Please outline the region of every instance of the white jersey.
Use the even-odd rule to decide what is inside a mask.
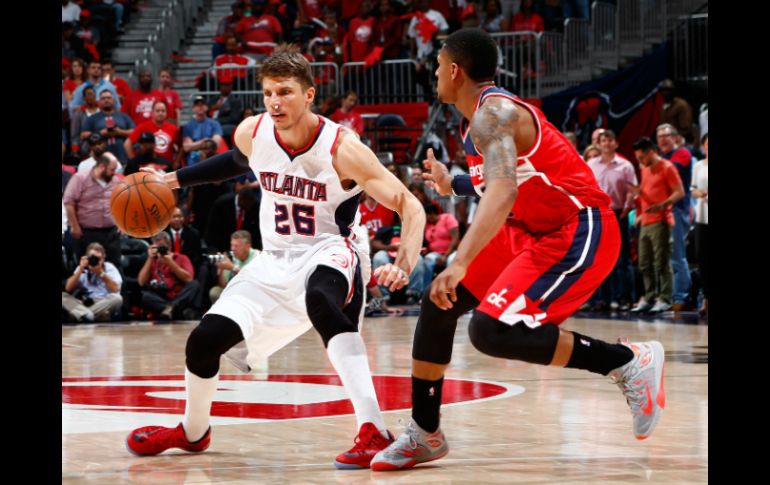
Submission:
[[[262,188],[262,197],[260,211],[260,227],[263,247],[265,251],[290,249],[301,251],[327,238],[348,238],[359,217],[358,209],[361,187],[356,186],[347,191],[342,187],[337,173],[332,165],[332,150],[340,134],[341,126],[322,116],[318,116],[320,122],[316,132],[307,146],[295,151],[291,150],[283,144],[270,116],[265,114],[259,116],[252,138],[252,148],[249,164]]]
[[[222,315],[236,322],[244,335],[244,341],[224,354],[242,370],[254,369],[266,358],[312,327],[305,304],[307,280],[319,265],[337,269],[347,282],[348,291],[347,301],[360,307],[358,322],[364,317],[365,285],[371,275],[367,230],[359,221],[358,202],[362,190],[359,186],[345,191],[332,164],[332,151],[342,126],[322,117],[316,133],[306,147],[295,152],[282,145],[271,118],[267,115],[261,115],[252,134],[252,153],[248,162],[262,188],[260,222],[263,250],[230,281],[208,313]]]

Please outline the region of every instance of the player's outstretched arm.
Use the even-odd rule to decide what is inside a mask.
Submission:
[[[513,207],[518,192],[516,177],[517,152],[514,139],[516,123],[519,117],[515,104],[506,98],[498,97],[490,97],[474,114],[470,129],[470,133],[476,146],[480,149],[484,158],[483,173],[485,185],[484,194],[480,201],[473,223],[458,247],[456,258],[451,265],[436,277],[431,287],[430,299],[440,308],[449,310],[456,299],[456,287],[464,277],[468,266],[485,245],[492,239],[504,222]]]
[[[228,180],[248,173],[250,169],[248,161],[251,151],[251,138],[260,116],[253,116],[241,122],[236,129],[234,137],[236,147],[224,153],[219,154],[191,166],[172,172],[162,174],[149,167],[140,169],[144,171],[154,173],[162,178],[167,185],[172,189]]]
[[[377,201],[400,215],[402,223],[400,245],[395,261],[395,265],[409,275],[417,263],[424,235],[425,213],[420,203],[395,176],[384,167],[371,150],[352,134],[346,132],[338,142],[334,159],[334,164],[341,179],[352,179]],[[408,281],[398,282],[396,289],[405,285]]]

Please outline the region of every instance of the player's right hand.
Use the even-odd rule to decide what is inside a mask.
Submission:
[[[150,166],[140,167],[139,171],[150,173],[157,176],[161,179],[172,189],[178,189],[180,186],[175,172],[166,172],[162,171]]]
[[[450,310],[453,306],[453,302],[457,302],[456,288],[466,274],[467,268],[455,262],[453,262],[435,278],[430,287],[430,298],[432,302],[442,310]]]
[[[427,159],[423,160],[423,165],[426,171],[422,175],[429,187],[433,187],[439,194],[443,196],[452,194],[452,189],[451,185],[452,179],[446,166],[435,158],[432,148],[427,149]]]
[[[392,292],[397,290],[405,286],[409,283],[409,276],[406,271],[392,263],[388,263],[375,269],[374,274],[378,285],[385,286]]]

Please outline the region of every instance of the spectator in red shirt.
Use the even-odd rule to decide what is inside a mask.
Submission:
[[[168,108],[168,121],[174,124],[178,125],[183,107],[183,103],[178,92],[172,87],[173,85],[171,72],[169,68],[162,68],[159,73],[159,77],[160,85],[158,90],[163,94],[166,105]]]
[[[139,89],[133,91],[127,96],[125,105],[123,110],[132,120],[137,125],[151,119],[153,107],[156,101],[163,101],[165,98],[161,92],[152,88],[153,81],[151,72],[147,69],[143,69],[139,74],[138,79]]]
[[[671,309],[673,294],[673,277],[671,261],[672,245],[672,233],[674,222],[672,207],[676,202],[684,197],[684,189],[678,172],[672,163],[660,157],[653,142],[648,138],[642,138],[633,145],[635,155],[641,166],[641,183],[639,189],[639,199],[641,203],[640,222],[638,257],[639,267],[644,279],[644,295],[631,311],[659,313]]]
[[[368,54],[374,49],[380,38],[378,31],[379,26],[376,18],[372,15],[373,11],[373,6],[371,0],[363,0],[360,6],[359,15],[351,20],[349,26],[345,44],[343,48],[344,54],[345,62],[363,62]]]
[[[236,27],[236,35],[240,37],[246,55],[259,62],[272,53],[274,48],[277,43],[281,42],[283,30],[279,20],[275,16],[265,13],[265,0],[254,0],[252,4],[252,15],[249,17],[245,17],[239,21]]]
[[[364,192],[362,200],[359,205],[359,210],[361,214],[361,224],[365,225],[368,231],[369,238],[372,239],[379,229],[393,225],[396,218],[395,212],[380,204],[370,196]]]
[[[122,174],[127,175],[138,172],[141,168],[150,167],[161,172],[165,173],[172,170],[172,162],[164,158],[158,157],[155,153],[155,136],[149,132],[143,132],[138,138],[138,149],[136,155],[128,161]]]
[[[235,34],[236,28],[237,25],[242,18],[245,10],[245,2],[237,1],[231,5],[232,14],[223,18],[219,21],[214,39],[214,43],[212,47],[212,58],[214,59],[225,52],[225,45],[227,37]]]
[[[540,32],[544,32],[544,22],[542,17],[534,11],[534,0],[522,0],[520,12],[513,16],[510,27],[511,31],[518,32],[527,31]],[[517,38],[518,49],[517,58],[522,59],[521,76],[522,80],[530,79],[537,76],[537,71],[534,67],[535,62],[534,53],[535,52],[534,39],[527,37]]]
[[[252,66],[256,65],[255,61],[251,58],[238,53],[238,42],[234,35],[226,37],[225,44],[225,52],[216,57],[214,61],[214,74],[217,82],[232,82],[240,86],[246,87],[243,81],[249,77],[254,77],[254,69],[236,69],[241,66]]]
[[[403,22],[400,16],[396,15],[392,3],[393,0],[381,0],[379,6],[379,19],[380,23],[379,36],[379,42],[383,45],[382,59],[396,59],[401,57],[403,42]]]
[[[346,36],[346,30],[338,24],[337,13],[333,10],[328,10],[324,13],[323,20],[325,27],[319,27],[315,35],[318,37],[331,39],[331,40],[340,51]]]
[[[527,31],[542,32],[544,29],[544,22],[541,16],[534,11],[534,0],[522,0],[519,13],[513,16],[510,26],[510,30],[515,32],[520,31]]]
[[[131,159],[135,157],[134,145],[138,142],[141,134],[148,132],[154,136],[154,152],[157,156],[165,159],[171,164],[175,159],[174,155],[179,149],[178,141],[179,139],[179,128],[175,125],[167,121],[167,115],[168,109],[165,101],[161,100],[155,102],[153,106],[152,119],[141,123],[136,126],[124,143],[124,145],[128,158]]]
[[[101,39],[100,33],[98,29],[91,25],[91,12],[87,9],[81,11],[81,15],[79,27],[74,34],[81,39],[86,45],[90,44],[97,47]]]
[[[358,101],[358,96],[356,92],[350,89],[342,99],[340,108],[331,116],[331,120],[356,131],[359,135],[363,135],[364,129],[364,124],[362,116],[354,109]]]
[[[131,91],[131,89],[127,81],[115,75],[115,70],[111,61],[105,60],[102,64],[102,76],[104,80],[110,82],[114,85],[120,100],[123,101]]]

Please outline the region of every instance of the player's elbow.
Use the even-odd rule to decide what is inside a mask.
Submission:
[[[512,179],[502,178],[487,182],[485,191],[485,195],[490,196],[497,200],[502,204],[508,205],[512,205],[515,201],[518,195],[518,187],[516,181]]]

